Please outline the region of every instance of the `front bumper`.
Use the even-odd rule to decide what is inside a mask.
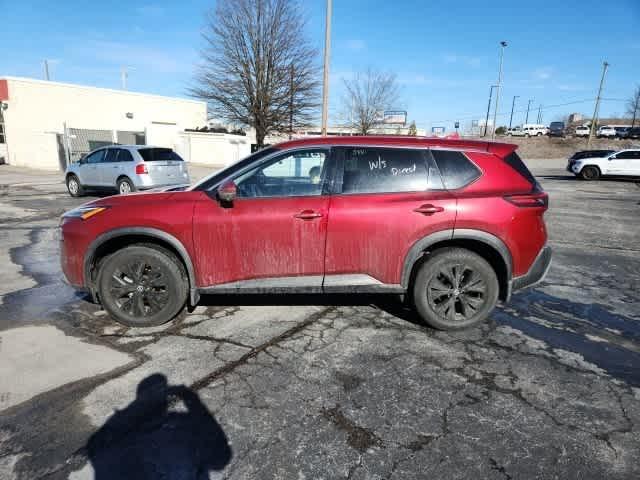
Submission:
[[[541,282],[545,277],[552,263],[552,250],[550,246],[546,245],[539,253],[529,270],[525,275],[513,278],[512,283],[512,290],[518,290],[524,288],[533,286]]]

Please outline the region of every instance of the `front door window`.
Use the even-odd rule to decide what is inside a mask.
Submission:
[[[326,155],[326,150],[302,150],[283,154],[250,171],[243,174],[236,179],[239,198],[293,197],[303,196],[318,196],[322,194],[322,189],[326,173],[325,165]]]

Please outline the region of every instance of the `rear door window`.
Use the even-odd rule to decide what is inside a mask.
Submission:
[[[145,148],[143,149],[138,149],[138,152],[142,157],[145,162],[164,161],[183,161],[183,159],[175,152],[171,149],[167,148]]]
[[[427,150],[419,149],[389,148],[361,146],[341,148],[344,167],[343,171],[341,192],[345,194],[368,193],[416,192],[431,189],[442,189],[443,185],[438,171],[430,157]]]
[[[133,161],[133,157],[131,153],[127,150],[123,149],[119,149],[119,152],[117,161],[120,162],[126,162]]]
[[[109,163],[116,162],[117,160],[118,153],[118,149],[115,149],[111,148],[106,151],[107,152],[105,157],[104,160],[105,163]]]
[[[450,190],[461,188],[469,184],[481,176],[481,172],[462,152],[449,150],[431,150],[439,169],[446,188]]]

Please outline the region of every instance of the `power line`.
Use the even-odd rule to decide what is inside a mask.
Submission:
[[[470,116],[461,115],[451,119],[445,119],[435,120],[428,122],[420,122],[421,125],[427,124],[452,122],[460,120],[474,120],[482,117],[483,114],[478,114]],[[557,104],[545,105],[540,106],[543,110],[547,109],[563,107],[569,105],[580,104],[594,101],[594,98],[579,100]],[[526,108],[521,110],[515,110],[514,113],[526,113]],[[500,117],[509,115],[509,111],[504,113],[499,113],[498,116]],[[608,100],[606,99],[600,99],[603,100]]]

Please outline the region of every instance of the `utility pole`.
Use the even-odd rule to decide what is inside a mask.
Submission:
[[[590,149],[593,137],[595,133],[597,119],[598,119],[599,104],[600,104],[602,90],[603,88],[606,72],[609,66],[609,62],[603,61],[603,69],[600,83],[595,105],[590,131],[587,144],[587,149]]]
[[[513,96],[511,113],[510,118],[509,125],[509,129],[511,129],[512,125],[513,114],[514,112],[514,107],[516,98],[519,98],[519,96]]]
[[[322,111],[322,126],[321,131],[323,137],[327,135],[328,110],[329,68],[331,34],[332,1],[333,0],[327,0],[325,27],[324,65],[323,86]]]
[[[494,113],[492,136],[492,140],[495,139],[495,134],[498,108],[500,95],[500,90],[502,79],[502,72],[503,62],[504,50],[507,45],[507,41],[500,41],[501,48],[498,81],[496,91],[496,99]]]
[[[289,111],[290,109],[289,116],[289,140],[293,139],[292,138],[293,128],[293,118],[294,96],[294,66],[295,65],[291,64],[290,69],[290,102]]]
[[[541,109],[542,105],[540,104],[539,106],[539,110],[537,119],[537,123],[540,124],[542,119]]]
[[[44,59],[43,64],[44,75],[44,79],[48,81],[50,80],[49,68],[48,61],[47,59]]]
[[[483,137],[486,137],[487,133],[487,129],[489,116],[492,99],[492,97],[493,89],[497,86],[495,85],[491,85],[489,98],[485,122]],[[495,124],[494,127],[495,129]]]
[[[529,99],[528,102],[526,117],[525,122],[523,123],[527,124],[528,123],[528,119],[531,102],[533,101],[533,99]]]

